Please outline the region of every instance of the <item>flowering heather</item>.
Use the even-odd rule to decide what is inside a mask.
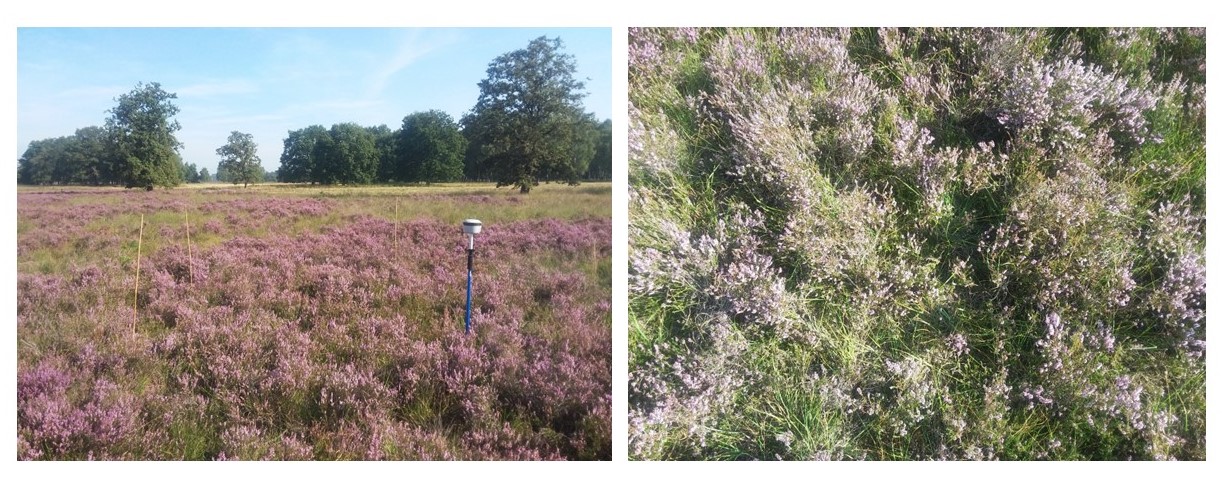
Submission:
[[[502,195],[469,194],[486,223],[477,243],[471,335],[463,335],[467,245],[457,219],[422,216],[396,218],[397,208],[386,193],[320,198],[281,192],[168,192],[140,193],[23,191],[19,196],[18,340],[18,459],[610,459],[611,447],[610,221],[595,207],[586,207],[591,214],[567,220],[546,215],[515,220],[526,203],[543,210],[576,189],[544,186],[527,201],[502,201]],[[133,324],[133,277],[140,212],[146,215],[136,316]],[[418,196],[403,188],[402,204],[465,202],[463,194]],[[193,249],[187,250],[184,210],[191,216]],[[108,214],[83,214],[96,204]],[[131,199],[109,208],[108,198]],[[54,243],[43,231],[59,232]]]
[[[633,459],[1205,459],[1205,34],[1203,29],[641,29],[629,31],[629,449]]]

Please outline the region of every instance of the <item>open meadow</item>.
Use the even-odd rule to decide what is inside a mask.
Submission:
[[[27,459],[611,459],[611,186],[605,182],[578,186],[542,185],[527,195],[485,184],[455,184],[429,187],[209,186],[150,191],[83,187],[18,188],[17,241],[17,457]],[[462,219],[475,217],[485,223],[476,239],[472,332],[464,335],[467,240],[460,228]]]

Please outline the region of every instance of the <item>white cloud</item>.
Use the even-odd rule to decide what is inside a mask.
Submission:
[[[391,58],[372,73],[366,94],[366,98],[375,98],[381,95],[394,76],[409,67],[418,60],[441,48],[458,41],[458,34],[449,30],[439,30],[409,29]]]
[[[259,91],[258,86],[252,81],[245,79],[232,79],[228,80],[218,80],[206,81],[186,86],[172,89],[180,98],[193,97],[204,97],[213,96],[251,93]]]

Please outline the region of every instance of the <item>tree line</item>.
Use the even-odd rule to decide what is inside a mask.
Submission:
[[[179,109],[170,101],[177,96],[163,90],[158,83],[139,83],[131,92],[118,97],[103,127],[92,126],[78,129],[74,135],[33,141],[19,160],[18,182],[24,184],[70,184],[119,185],[150,188],[156,185],[172,186],[181,183],[187,172],[177,151],[181,146],[173,134],[181,127],[173,118]]]
[[[216,180],[244,185],[274,179],[284,183],[363,184],[379,182],[433,183],[463,180],[495,181],[498,186],[511,185],[525,193],[542,181],[577,182],[611,178],[612,129],[610,120],[599,121],[583,109],[584,84],[574,78],[576,66],[573,56],[564,53],[560,38],[539,37],[523,49],[501,55],[488,64],[487,78],[479,83],[481,93],[474,108],[458,120],[439,110],[410,113],[395,131],[384,125],[364,126],[349,122],[326,127],[313,125],[287,132],[278,170],[264,171],[251,134],[234,131],[216,152],[220,159]],[[118,98],[104,126],[78,129],[74,135],[33,141],[18,163],[19,184],[85,184],[151,188],[211,180],[208,172],[182,160],[174,133],[182,128],[173,117],[179,111],[172,101],[176,96],[155,83],[137,85],[133,91]]]

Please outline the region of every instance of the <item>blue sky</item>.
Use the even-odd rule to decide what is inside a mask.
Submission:
[[[182,159],[214,172],[219,159],[215,153],[233,130],[253,134],[264,169],[277,170],[286,132],[311,125],[353,122],[368,126],[384,124],[395,130],[409,113],[437,109],[448,113],[458,121],[475,103],[489,63],[498,55],[523,48],[537,36],[561,37],[566,52],[576,57],[578,79],[586,82],[585,108],[601,119],[611,118],[611,30],[554,28],[397,29],[369,28],[20,28],[17,34],[17,159],[32,140],[71,135],[78,128],[103,124],[117,97],[132,90],[138,82],[159,82],[166,91],[176,93]]]

